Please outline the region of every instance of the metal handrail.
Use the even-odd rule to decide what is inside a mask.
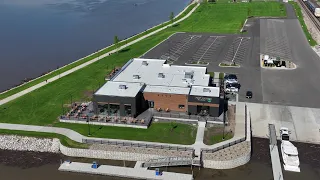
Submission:
[[[82,139],[83,144],[84,143],[91,144],[102,144],[113,145],[117,145],[129,147],[141,147],[145,148],[162,149],[172,150],[183,151],[194,151],[194,149],[193,148],[177,146],[164,145],[150,144],[140,143],[136,143],[120,141],[101,140],[87,139]]]
[[[232,141],[227,144],[224,144],[218,147],[211,149],[201,149],[201,153],[205,152],[208,153],[213,153],[217,151],[221,150],[236,144],[243,142],[247,140],[247,125],[248,127],[247,122],[248,118],[247,111],[247,105],[245,105],[245,137],[243,137],[243,138]]]

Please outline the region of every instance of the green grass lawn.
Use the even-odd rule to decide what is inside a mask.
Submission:
[[[303,17],[300,6],[295,2],[290,1],[289,3],[292,4],[295,10],[296,14],[298,17],[300,23],[307,39],[308,40],[310,45],[313,46],[317,45],[317,43],[312,37],[308,30],[306,25],[303,19]]]
[[[223,139],[223,134],[219,134],[221,135],[216,135],[211,137],[208,144],[206,145],[211,145],[224,141],[225,141],[230,139],[234,136],[230,134],[226,134],[224,137],[226,138]]]
[[[103,138],[122,139],[132,140],[147,141],[168,143],[179,144],[184,144],[189,145],[194,143],[196,135],[197,128],[191,125],[184,124],[178,123],[152,123],[150,127],[147,129],[128,128],[122,127],[100,126],[96,126],[90,125],[90,130],[91,136],[99,137]],[[57,123],[56,126],[68,128],[75,130],[83,135],[88,136],[88,125],[71,124],[61,123]],[[173,129],[171,128],[176,127]]]
[[[121,66],[126,63],[129,59],[140,56],[148,50],[176,32],[188,31],[201,32],[230,33],[238,33],[247,15],[247,9],[251,6],[253,15],[258,16],[274,16],[285,15],[280,10],[282,4],[275,2],[259,2],[255,3],[217,4],[203,3],[196,11],[193,15],[186,20],[173,27],[168,28],[133,45],[118,53],[107,57],[71,74],[19,98],[4,105],[0,106],[0,122],[39,125],[49,125],[65,127],[75,130],[83,134],[88,130],[85,125],[57,123],[58,116],[63,112],[62,104],[70,103],[70,99],[80,101],[90,100],[89,94],[96,90],[101,85],[105,82],[104,79],[114,66]],[[150,130],[138,130],[126,128],[104,127],[94,135],[98,137],[131,139],[188,144],[188,140],[183,141],[176,139],[171,135],[166,138],[165,135],[168,131],[162,126],[166,125],[158,123],[150,127]],[[159,135],[151,135],[152,130],[157,131]],[[191,132],[193,127],[189,127],[184,132]],[[112,130],[117,128],[117,131]],[[190,142],[195,140],[193,138]]]
[[[278,16],[276,17],[286,16],[286,12],[283,4],[276,2],[256,2],[252,3],[220,3],[216,4],[210,3],[204,3],[195,11],[193,15],[181,23],[181,27],[182,31],[189,32],[204,32],[227,33],[238,33],[246,19],[248,15],[248,11],[250,8],[250,16],[254,16],[258,17],[263,16]]]

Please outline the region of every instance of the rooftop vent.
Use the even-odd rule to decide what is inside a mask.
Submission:
[[[165,78],[165,75],[163,73],[159,73],[158,76],[158,78]]]
[[[208,88],[203,88],[203,92],[210,92],[212,91]]]
[[[125,89],[123,90],[127,89],[127,86],[126,85],[119,85],[119,89]]]
[[[133,75],[133,79],[140,79],[140,76],[138,75]]]
[[[142,65],[147,66],[148,66],[148,62],[146,61],[142,61]]]
[[[170,64],[163,64],[163,67],[170,67]]]
[[[192,79],[194,74],[194,72],[185,72],[185,78],[190,79]]]

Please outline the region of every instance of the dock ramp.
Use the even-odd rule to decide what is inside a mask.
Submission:
[[[160,167],[177,166],[186,166],[188,165],[201,166],[201,164],[200,159],[195,159],[188,157],[168,157],[166,158],[152,159],[143,163],[142,162],[142,167]]]

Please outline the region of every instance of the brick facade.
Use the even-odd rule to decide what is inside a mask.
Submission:
[[[158,93],[144,92],[143,95],[145,100],[149,100],[154,102],[154,108],[160,108],[163,110],[169,108],[169,110],[174,111],[186,112],[188,107],[187,106],[188,96],[186,95],[176,94],[172,94]],[[179,108],[179,105],[184,105],[184,108]]]

